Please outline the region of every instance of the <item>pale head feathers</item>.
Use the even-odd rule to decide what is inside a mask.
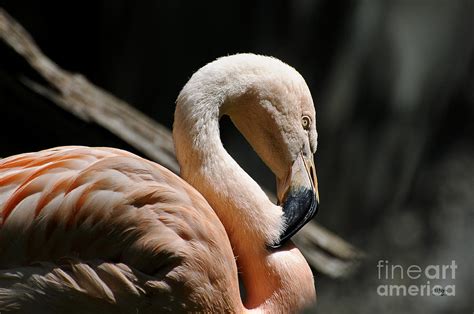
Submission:
[[[188,137],[194,139],[193,148],[197,150],[207,148],[211,136],[208,132],[219,135],[217,119],[222,115],[229,115],[236,126],[277,177],[283,176],[289,162],[293,160],[307,139],[314,154],[317,146],[317,138],[314,106],[310,92],[302,76],[292,67],[275,58],[252,54],[238,54],[220,58],[208,64],[195,73],[184,87],[177,100],[177,113],[175,128],[185,122]],[[311,123],[309,131],[305,131],[301,124],[302,115],[309,116]],[[220,139],[213,137],[214,143],[220,144]]]

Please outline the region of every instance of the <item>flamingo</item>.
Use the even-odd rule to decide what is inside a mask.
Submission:
[[[294,313],[307,307],[317,300],[313,275],[307,262],[290,238],[315,215],[319,201],[313,157],[317,146],[314,106],[310,92],[303,78],[295,69],[275,58],[251,54],[238,54],[220,58],[204,66],[191,77],[177,98],[173,134],[177,159],[181,168],[180,178],[162,166],[125,151],[113,148],[70,146],[17,155],[0,160],[0,313],[150,313],[181,312],[229,313]],[[260,187],[225,150],[219,136],[219,118],[226,114],[276,176],[278,204],[272,203]],[[245,292],[244,298],[239,291],[239,273]]]

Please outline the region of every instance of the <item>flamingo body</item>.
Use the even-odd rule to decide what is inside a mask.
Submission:
[[[0,311],[17,310],[22,313],[71,312],[71,304],[88,304],[90,308],[76,308],[77,313],[114,311],[146,313],[153,308],[173,311],[206,311],[202,304],[209,304],[209,311],[218,305],[222,308],[230,307],[232,299],[224,292],[233,290],[227,286],[236,270],[232,252],[223,226],[204,198],[192,187],[165,168],[122,150],[107,148],[59,147],[53,149],[9,157],[0,161],[0,215],[1,219],[0,238],[0,269],[9,269],[0,273]]]

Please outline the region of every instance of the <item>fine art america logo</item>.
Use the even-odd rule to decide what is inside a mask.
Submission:
[[[402,265],[392,264],[385,260],[379,260],[377,264],[378,274],[378,279],[384,283],[377,286],[377,294],[381,296],[455,296],[455,286],[454,282],[456,273],[457,266],[454,260],[449,264],[441,265],[428,265],[424,267],[417,265],[411,265],[407,267]]]

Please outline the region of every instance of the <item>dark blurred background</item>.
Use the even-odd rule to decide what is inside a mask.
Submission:
[[[197,68],[218,57],[239,52],[251,52],[275,56],[295,67],[306,79],[316,103],[319,146],[316,159],[321,199],[321,209],[316,220],[366,252],[367,256],[358,271],[349,279],[333,279],[315,273],[319,300],[316,312],[322,313],[473,313],[473,255],[474,181],[474,2],[469,0],[435,1],[332,1],[328,0],[258,1],[126,1],[122,0],[84,1],[39,1],[3,0],[1,6],[28,30],[47,56],[69,71],[82,73],[93,82],[121,98],[168,127],[172,126],[174,102],[181,88]],[[41,81],[26,63],[4,44],[0,42],[0,156],[71,144],[118,147],[135,150],[98,125],[87,124],[26,88],[19,80],[23,75]],[[450,264],[453,259],[458,266],[455,279],[443,284],[456,284],[455,296],[378,296],[377,287],[385,282],[377,277],[377,260],[384,260],[407,267],[413,264],[420,266]],[[273,178],[228,120],[224,119],[222,137],[224,144],[240,164],[260,183],[272,189],[274,184]],[[412,284],[407,278],[388,284]]]

